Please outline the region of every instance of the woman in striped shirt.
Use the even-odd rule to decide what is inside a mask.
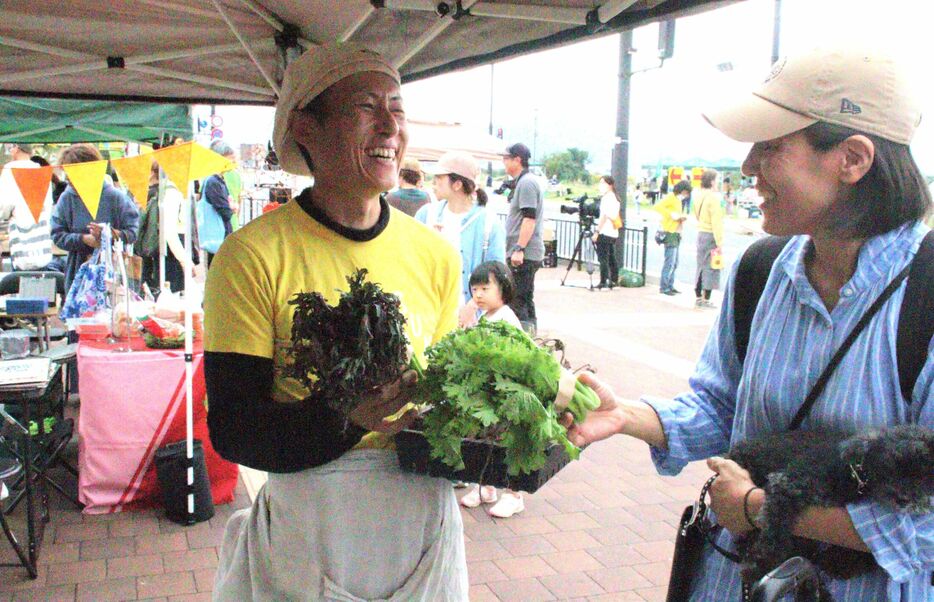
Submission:
[[[756,187],[763,199],[764,229],[774,235],[793,236],[775,261],[753,318],[744,362],[737,356],[733,314],[736,268],[730,275],[721,312],[690,381],[691,390],[671,400],[643,397],[639,402],[617,401],[607,387],[590,376],[581,377],[599,392],[604,405],[568,433],[578,445],[620,433],[646,440],[659,473],[676,474],[690,461],[704,459],[719,476],[711,489],[711,506],[722,529],[717,537],[718,546],[734,551],[733,536],[749,532],[766,497],[742,467],[721,457],[737,442],[787,430],[806,395],[848,334],[889,283],[911,262],[929,229],[922,221],[931,208],[931,196],[908,148],[921,114],[896,65],[885,56],[851,50],[819,50],[777,62],[765,84],[731,108],[704,115],[710,123],[734,139],[754,143],[743,165],[744,174],[757,177]],[[842,507],[808,507],[798,518],[795,535],[870,553],[879,567],[849,580],[822,579],[835,600],[920,602],[934,600],[934,513],[907,513],[865,499]],[[906,285],[902,283],[874,316],[841,361],[802,425],[803,429],[832,429],[850,432],[908,423],[934,428],[934,348],[930,347],[909,399],[902,395],[896,356],[896,330]],[[689,600],[707,602],[741,600],[740,566],[707,545]]]

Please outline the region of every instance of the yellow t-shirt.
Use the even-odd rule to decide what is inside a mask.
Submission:
[[[297,380],[286,376],[283,369],[290,361],[292,319],[294,307],[287,302],[298,292],[319,291],[330,304],[336,304],[340,292],[349,289],[346,278],[362,266],[368,270],[367,279],[400,297],[402,312],[407,320],[405,331],[415,353],[421,358],[425,348],[456,327],[460,282],[460,259],[457,253],[434,232],[402,212],[392,209],[387,227],[371,241],[355,241],[342,237],[310,217],[297,202],[293,201],[254,220],[225,239],[208,272],[204,303],[204,347],[206,351],[236,353],[274,359],[275,368],[272,395],[274,402],[287,403],[305,398],[309,391]],[[356,447],[385,447],[389,439],[371,432]]]
[[[714,235],[716,246],[723,247],[723,220],[724,214],[721,202],[721,195],[709,189],[697,188],[691,201],[694,208],[694,215],[697,220],[697,228],[699,232],[709,232]]]
[[[672,193],[669,193],[652,208],[661,215],[661,227],[663,231],[673,233],[680,231],[682,222],[674,218],[675,214],[679,217],[683,216],[681,199]]]

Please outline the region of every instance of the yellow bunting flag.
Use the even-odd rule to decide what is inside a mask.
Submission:
[[[97,219],[97,215],[107,164],[106,160],[61,165],[66,173],[69,181],[85,205],[93,219]]]
[[[189,142],[156,150],[153,154],[155,159],[165,172],[167,176],[181,192],[187,191],[190,180],[203,178],[207,176],[220,173],[234,168],[236,164],[220,155],[193,142]]]
[[[36,168],[11,168],[12,174],[28,207],[36,222],[38,223],[46,200],[52,176],[53,169],[50,165]]]
[[[135,201],[142,209],[146,208],[148,197],[148,189],[153,158],[151,153],[130,157],[125,157],[111,160],[111,164],[122,182],[133,196]]]

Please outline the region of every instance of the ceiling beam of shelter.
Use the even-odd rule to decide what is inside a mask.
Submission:
[[[247,54],[277,97],[279,95],[280,87],[278,82],[268,73],[266,69],[256,56],[248,43],[237,27],[230,18],[218,0],[211,0],[211,1],[234,35],[240,43]]]
[[[403,66],[423,49],[440,34],[454,23],[455,19],[460,17],[459,13],[453,12],[439,18],[437,22],[415,40],[411,46],[401,55],[393,61],[394,66],[399,70]],[[476,4],[476,0],[464,0],[461,4],[463,10],[466,11],[470,9],[472,5]]]
[[[601,5],[597,10],[598,19],[602,23],[607,23],[615,17],[635,4],[639,0],[611,0]]]
[[[562,7],[548,7],[487,2],[479,2],[469,10],[472,15],[484,17],[503,18],[549,22],[577,25],[585,25],[588,9],[581,9]]]
[[[285,22],[274,13],[263,6],[254,0],[238,0],[278,32],[282,33],[286,28]],[[320,45],[319,43],[306,37],[298,36],[297,41],[306,49]],[[299,25],[298,30],[304,35]]]

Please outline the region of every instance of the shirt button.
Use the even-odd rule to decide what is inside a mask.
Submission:
[[[842,293],[844,297],[848,297],[852,295],[853,293],[852,289],[848,287],[847,287],[843,289]]]

